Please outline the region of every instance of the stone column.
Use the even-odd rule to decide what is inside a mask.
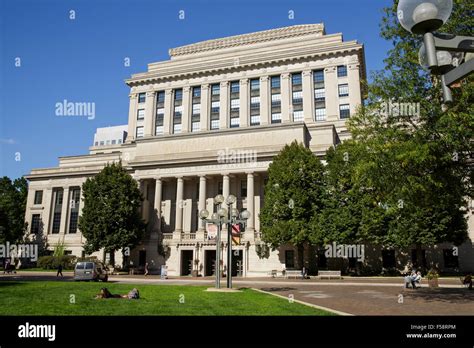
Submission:
[[[220,112],[219,116],[220,120],[220,126],[219,124],[220,129],[224,129],[228,128],[229,120],[229,110],[228,103],[229,96],[228,85],[229,85],[228,81],[224,81],[220,83]]]
[[[282,123],[286,123],[290,122],[290,104],[291,106],[290,99],[291,94],[290,79],[290,74],[288,73],[282,73],[281,76],[281,113]]]
[[[164,129],[163,134],[168,136],[171,132],[172,118],[173,120],[172,109],[172,89],[168,89],[165,91],[164,112],[164,116],[163,127]]]
[[[312,70],[307,70],[302,72],[302,78],[303,100],[303,105],[304,123],[312,123],[314,119],[314,105],[313,107],[314,99],[314,90],[312,82]]]
[[[255,223],[254,225],[255,217],[254,201],[255,199],[254,180],[254,176],[253,172],[248,172],[247,175],[247,210],[249,211],[250,215],[249,219],[247,220],[246,233],[245,232],[246,239],[253,239],[254,235]],[[250,236],[247,236],[247,232],[250,233]]]
[[[359,64],[355,62],[348,65],[348,83],[349,91],[350,113],[352,115],[354,115],[358,106],[362,103],[361,95],[360,80]]]
[[[155,228],[154,230],[158,233],[162,232],[161,231],[161,214],[162,194],[162,181],[159,177],[155,179],[155,189],[154,206],[156,217],[156,223]]]
[[[224,200],[225,198],[226,200],[230,193],[230,178],[228,173],[224,173],[226,174],[223,174],[223,192]],[[227,203],[226,205],[225,200],[222,206],[226,208],[227,208]]]
[[[137,109],[137,94],[134,93],[129,95],[129,107],[128,128],[128,132],[126,140],[126,142],[130,142],[134,140],[135,139],[136,131]]]
[[[240,118],[239,116],[240,127],[247,127],[249,124],[249,103],[248,99],[249,93],[249,87],[248,89],[249,79],[247,78],[243,78],[245,79],[240,80],[240,90],[239,94],[240,98]]]
[[[325,69],[325,86],[326,118],[327,121],[335,121],[339,119],[339,107],[338,90],[337,75],[336,73],[337,69],[334,65],[334,67],[330,67]]]
[[[191,89],[189,86],[185,86],[184,88],[183,86],[183,99],[182,103],[183,107],[181,122],[182,129],[182,133],[186,133],[189,132],[190,121],[191,97],[190,98]]]
[[[68,223],[68,213],[70,204],[69,199],[69,187],[64,187],[63,190],[63,197],[61,211],[60,232],[60,234],[66,234],[67,232],[68,226],[67,221]]]
[[[209,130],[210,126],[209,123],[210,107],[209,100],[210,102],[209,91],[209,84],[203,84],[201,87],[201,103],[200,124],[200,129],[203,131]]]
[[[148,91],[147,93],[146,91],[145,109],[145,113],[144,136],[152,136],[154,133],[153,127],[154,123],[154,119],[156,114],[155,100],[156,95],[155,91]]]
[[[270,113],[271,115],[270,108],[270,96],[269,77],[267,76],[263,76],[261,77],[260,78],[260,120],[261,120],[260,124],[263,125],[267,125],[271,123],[270,118]]]
[[[199,185],[199,199],[198,208],[199,212],[202,210],[206,209],[206,178],[205,174],[200,176]],[[198,230],[199,232],[204,231],[204,227],[199,217],[198,226]],[[205,235],[201,236],[204,237],[204,236]]]
[[[52,232],[51,231],[52,212],[54,195],[53,189],[51,185],[51,180],[49,180],[48,184],[48,188],[43,190],[43,203],[44,209],[42,213],[41,219],[43,224],[43,235],[47,235]]]
[[[182,232],[183,218],[183,200],[184,186],[184,182],[182,177],[177,177],[176,203],[175,227],[175,232],[179,232],[180,233]]]

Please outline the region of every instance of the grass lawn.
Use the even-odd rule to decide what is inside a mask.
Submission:
[[[217,293],[204,291],[207,287],[197,286],[150,285],[141,284],[137,285],[128,284],[106,283],[36,281],[24,282],[4,281],[0,283],[0,315],[131,315],[135,316],[146,315],[199,315],[203,316],[212,315],[332,315],[335,314],[265,294],[249,289],[245,289],[239,293]],[[95,295],[105,286],[114,294],[127,294],[134,286],[140,290],[140,300],[116,299],[94,299]],[[75,297],[75,303],[70,303],[71,294]]]

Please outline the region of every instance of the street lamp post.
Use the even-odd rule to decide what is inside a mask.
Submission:
[[[440,76],[444,102],[452,102],[452,98],[450,86],[464,78],[474,71],[474,59],[466,59],[467,53],[474,53],[474,37],[459,36],[443,33],[434,32],[441,27],[447,21],[451,14],[453,5],[452,0],[400,0],[398,5],[397,14],[398,19],[402,27],[413,34],[423,35],[423,42],[419,53],[421,65],[429,69],[432,75],[436,75]]]
[[[240,220],[239,217],[239,212],[236,208],[232,208],[232,206],[236,201],[236,197],[230,194],[225,201],[229,209],[223,208],[222,204],[225,198],[221,195],[217,195],[214,199],[214,201],[217,206],[217,212],[212,214],[211,218],[209,218],[209,212],[205,209],[201,210],[199,213],[200,218],[204,221],[213,223],[217,225],[216,256],[216,288],[220,289],[220,258],[221,236],[222,225],[227,223],[228,241],[227,268],[227,287],[232,289],[232,225],[238,223],[245,223],[250,216],[249,212],[245,210],[240,213]]]

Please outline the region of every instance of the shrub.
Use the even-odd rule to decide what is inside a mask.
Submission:
[[[46,269],[53,269],[57,268],[60,263],[63,267],[63,269],[73,269],[76,261],[76,257],[71,255],[64,255],[62,256],[42,256],[38,258],[37,265],[38,267]]]

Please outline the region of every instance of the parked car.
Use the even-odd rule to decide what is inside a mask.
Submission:
[[[106,282],[108,279],[108,268],[103,264],[99,262],[89,261],[84,261],[82,262],[78,262],[75,267],[74,272],[74,280],[78,281],[81,280],[85,280],[89,281],[91,280],[96,281],[100,280]]]

